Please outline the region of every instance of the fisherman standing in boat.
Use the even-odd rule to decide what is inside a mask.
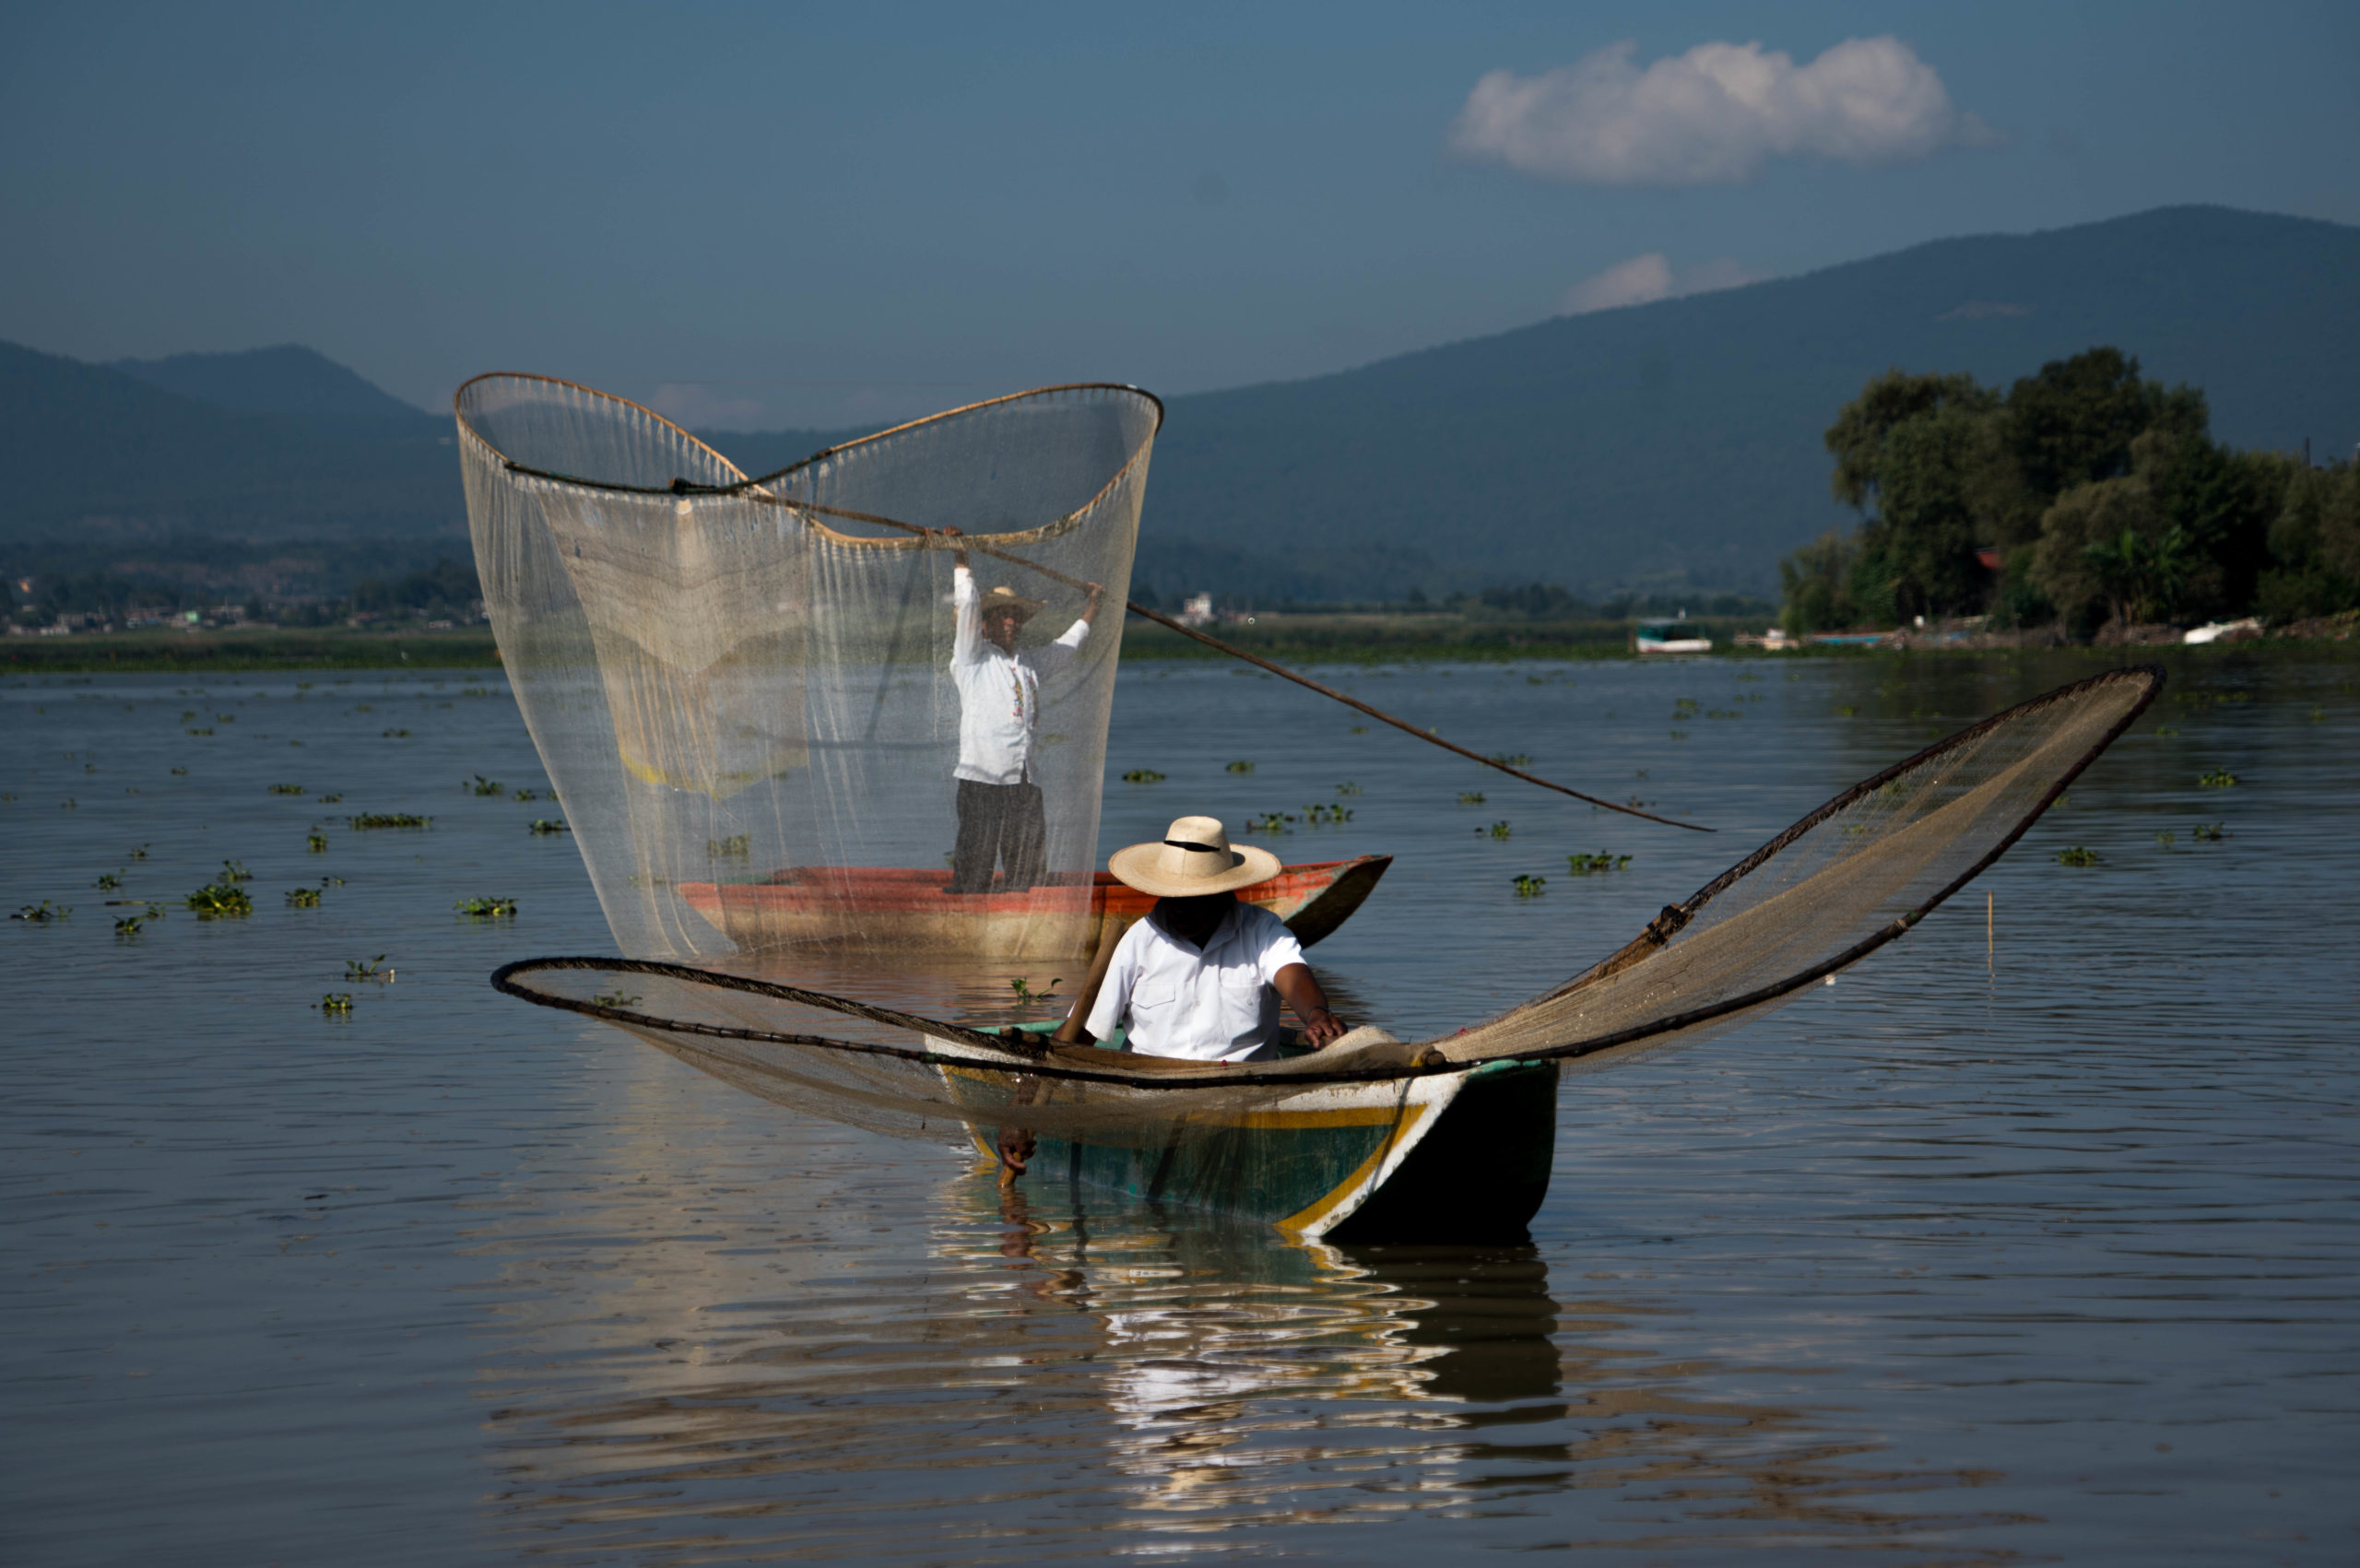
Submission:
[[[954,551],[954,641],[950,670],[961,701],[960,753],[956,770],[958,830],[948,891],[957,895],[992,892],[995,866],[1006,866],[998,891],[1023,891],[1041,879],[1044,871],[1045,827],[1042,791],[1032,779],[1032,756],[1038,739],[1041,677],[1069,664],[1090,633],[1103,587],[1092,582],[1080,617],[1056,642],[1033,654],[1019,654],[1016,642],[1023,624],[1046,606],[1002,585],[979,594],[965,549]]]

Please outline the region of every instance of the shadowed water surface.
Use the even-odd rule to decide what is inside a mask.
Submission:
[[[977,1561],[1303,1556],[1359,1562],[1585,1545],[1634,1563],[1862,1550],[1894,1562],[2349,1562],[2359,1546],[2360,1330],[2353,888],[2360,867],[2360,665],[2222,654],[2177,666],[2166,696],[1995,870],[1906,939],[1777,1014],[1687,1051],[1566,1082],[1553,1191],[1526,1247],[1311,1247],[1032,1181],[1006,1200],[967,1149],[877,1139],[755,1101],[608,1030],[497,997],[482,976],[510,957],[610,948],[572,845],[526,825],[558,814],[504,690],[464,677],[57,679],[0,688],[0,903],[73,905],[70,919],[0,926],[11,1014],[1,1038],[1,1551],[22,1562]],[[1414,667],[1330,672],[1363,697],[1584,788],[1650,801],[1724,831],[1678,834],[1489,777],[1277,682],[1208,664],[1125,669],[1108,771],[1157,770],[1163,784],[1108,786],[1104,846],[1156,836],[1183,811],[1297,817],[1275,848],[1292,861],[1382,849],[1401,857],[1374,901],[1314,957],[1346,1012],[1409,1033],[1468,1023],[1561,981],[1835,790],[1978,715],[2092,669],[2070,659]],[[199,923],[179,902],[232,859],[251,868],[252,918]],[[1007,1017],[1011,974],[968,987],[969,1010]],[[353,812],[428,813],[430,829],[354,831]],[[118,937],[119,899],[155,899],[164,917]],[[466,920],[454,902],[514,897],[513,919]],[[1573,876],[1574,852],[1632,855],[1625,870]],[[391,984],[342,978],[382,952]]]

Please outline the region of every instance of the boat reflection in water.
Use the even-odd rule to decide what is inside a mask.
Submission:
[[[634,1560],[1001,1560],[1242,1546],[1231,1532],[1286,1529],[1255,1547],[1381,1555],[1368,1525],[1438,1515],[1457,1544],[1913,1544],[1998,1520],[1897,1511],[1896,1493],[1947,1491],[1973,1478],[1864,1468],[1879,1443],[1828,1429],[1821,1413],[1706,1393],[1745,1385],[1753,1370],[1665,1357],[1665,1310],[1639,1299],[1567,1298],[1536,1246],[1341,1248],[1294,1243],[1266,1228],[1222,1227],[1066,1187],[1002,1195],[985,1164],[943,1182],[932,1160],[900,1173],[879,1158],[891,1146],[798,1120],[779,1128],[774,1158],[749,1158],[744,1122],[701,1125],[677,1104],[647,1107],[663,1130],[608,1149],[599,1175],[577,1166],[483,1232],[485,1252],[502,1260],[485,1366],[486,1460],[498,1478],[485,1524],[501,1550]]]

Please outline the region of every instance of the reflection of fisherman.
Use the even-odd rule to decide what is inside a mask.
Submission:
[[[954,554],[954,643],[950,670],[961,700],[960,754],[956,769],[958,831],[949,892],[989,893],[996,865],[1006,865],[1000,891],[1026,890],[1044,876],[1045,828],[1042,792],[1033,778],[1032,757],[1038,736],[1041,676],[1070,663],[1090,631],[1103,589],[1092,583],[1081,616],[1056,642],[1030,654],[1016,652],[1019,631],[1044,605],[1003,585],[979,595],[965,549]]]

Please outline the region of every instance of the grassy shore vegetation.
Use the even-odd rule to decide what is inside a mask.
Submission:
[[[2050,627],[2081,638],[2106,627],[2257,617],[2272,623],[2333,615],[2360,607],[2360,467],[2344,461],[2319,469],[2295,454],[2235,450],[2212,440],[2203,393],[2142,378],[2138,360],[2105,346],[2047,365],[2002,392],[1965,375],[1890,371],[1870,382],[1826,431],[1834,494],[1863,515],[1850,534],[1833,531],[1782,561],[1782,619],[1790,633],[1894,626],[1944,618],[1984,616],[1992,629]]]
[[[53,637],[10,637],[0,643],[0,671],[26,674],[101,671],[235,671],[301,668],[498,667],[500,660],[489,625],[444,629],[299,628],[251,625],[189,631],[163,629]]]

